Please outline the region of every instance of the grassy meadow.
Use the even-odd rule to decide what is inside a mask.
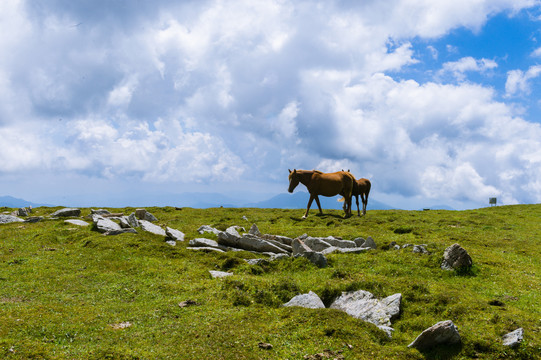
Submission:
[[[306,220],[300,220],[305,210],[260,209],[248,208],[176,209],[171,207],[146,208],[160,220],[156,223],[178,229],[186,234],[186,241],[174,247],[167,244],[161,236],[145,233],[104,236],[90,227],[80,227],[46,217],[60,208],[36,207],[32,215],[45,217],[42,222],[0,224],[0,359],[306,359],[328,358],[362,359],[541,359],[541,204],[493,207],[466,211],[369,211],[365,217],[342,218],[342,212],[326,210],[324,216],[316,216],[314,209]],[[199,235],[196,230],[203,224],[223,229],[233,225],[244,226],[247,231],[254,222],[263,233],[296,237],[306,233],[311,236],[337,236],[347,239],[372,236],[379,249],[359,254],[330,254],[328,268],[317,268],[304,258],[292,258],[250,266],[243,259],[261,257],[245,251],[217,254],[186,249],[189,240],[198,237],[216,238],[210,234]],[[368,290],[380,298],[402,292],[401,315],[391,324],[395,331],[391,340],[375,326],[336,310],[280,307],[295,295],[315,291],[328,306],[341,291]],[[442,320],[453,320],[462,337],[462,345],[423,353],[407,347],[423,330]],[[440,270],[443,250],[456,242],[468,251],[475,263],[469,273]],[[520,327],[525,329],[524,342],[514,350],[501,345],[501,336]],[[399,244],[426,244],[430,254],[415,254],[410,249],[390,250],[388,244],[393,241]],[[234,276],[218,279],[210,277],[209,270],[233,271]],[[109,211],[130,214],[135,208],[115,209]],[[271,343],[272,349],[260,349],[259,343]],[[86,208],[81,210],[83,218],[91,212]],[[0,207],[0,212],[14,210]],[[190,306],[180,306],[190,299]]]

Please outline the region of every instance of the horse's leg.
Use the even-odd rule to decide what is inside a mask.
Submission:
[[[355,195],[356,201],[356,203],[358,211],[358,216],[360,216],[359,200],[359,195],[357,194]],[[362,194],[361,196],[361,201],[362,199]]]
[[[304,216],[301,218],[303,219],[307,218],[309,211],[309,210],[314,199],[314,195],[310,194],[310,198],[308,203],[306,212]],[[318,200],[315,201],[319,202]],[[316,198],[317,200],[317,195]]]
[[[319,209],[320,214],[323,215],[322,209],[320,203],[318,195],[315,195],[315,199],[318,207]]]
[[[368,196],[367,194],[361,194],[361,198],[363,206],[363,215],[366,215],[367,200]]]

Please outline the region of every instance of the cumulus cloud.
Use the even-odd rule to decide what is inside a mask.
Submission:
[[[166,0],[134,6],[131,1],[102,2],[55,0],[38,6],[35,2],[5,0],[0,6],[0,126],[1,139],[25,139],[21,141],[7,140],[0,150],[0,169],[13,174],[44,169],[107,179],[128,177],[149,183],[180,182],[187,184],[223,180],[241,182],[249,172],[252,181],[280,182],[288,167],[320,168],[329,171],[349,168],[360,176],[374,177],[379,191],[404,195],[474,200],[488,195],[504,196],[510,202],[541,198],[539,182],[539,126],[516,116],[511,107],[498,101],[493,89],[463,82],[469,72],[485,73],[497,69],[496,61],[466,57],[442,65],[441,76],[452,75],[458,84],[409,81],[401,71],[420,64],[414,39],[434,40],[461,26],[477,32],[492,14],[513,13],[537,4],[534,0],[436,1],[407,0],[350,2],[234,1],[189,1],[176,4]],[[524,73],[519,70],[509,72],[505,91],[509,96],[527,92],[529,83],[539,75],[541,68],[534,66]],[[436,61],[440,56],[433,45],[425,45]]]
[[[530,90],[530,82],[541,74],[541,65],[536,65],[530,67],[525,73],[521,70],[513,70],[508,72],[506,84],[505,83],[506,96],[510,96],[522,94],[529,94]]]
[[[448,62],[444,63],[442,68],[439,73],[439,76],[445,75],[447,73],[451,73],[457,80],[461,81],[465,80],[466,76],[465,72],[475,72],[484,73],[497,67],[498,66],[496,62],[492,60],[483,58],[478,60],[471,57],[465,57],[453,62]]]

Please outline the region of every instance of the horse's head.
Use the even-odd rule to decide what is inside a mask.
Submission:
[[[288,192],[291,193],[293,192],[296,187],[299,183],[300,182],[298,174],[296,171],[296,169],[292,170],[294,171],[289,170],[289,185]]]

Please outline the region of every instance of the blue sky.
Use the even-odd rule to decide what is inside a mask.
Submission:
[[[286,192],[288,169],[317,169],[330,172],[348,168],[358,177],[370,178],[373,184],[371,197],[399,208],[412,209],[444,204],[460,209],[488,206],[488,197],[497,197],[499,204],[541,203],[541,3],[537,0],[475,0],[430,1],[412,0],[366,1],[132,1],[35,1],[3,0],[0,5],[0,193],[33,201],[78,206],[107,206],[112,203],[139,204],[136,200],[189,192],[217,192],[253,202]]]

